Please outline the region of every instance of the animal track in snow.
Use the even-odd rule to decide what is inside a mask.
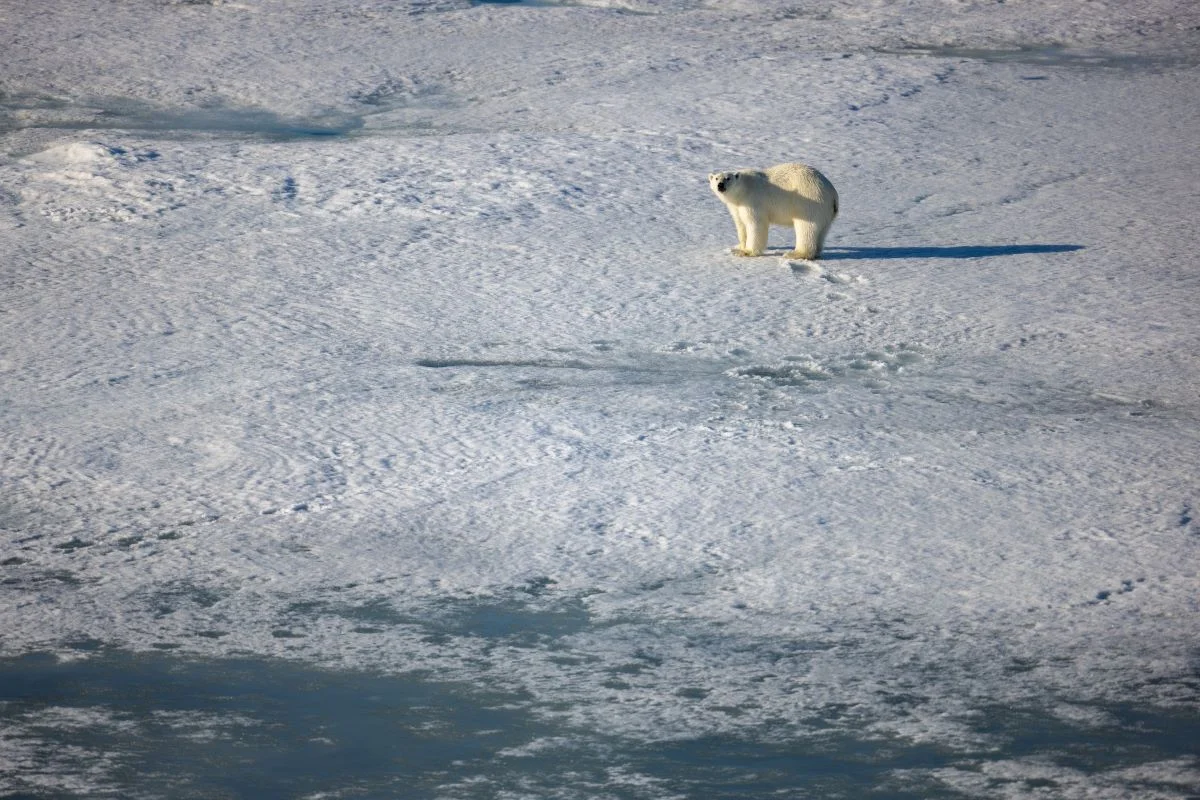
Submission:
[[[1007,351],[1013,349],[1014,347],[1023,348],[1030,346],[1039,341],[1054,340],[1060,342],[1067,339],[1067,334],[1062,332],[1053,332],[1043,331],[1041,332],[1034,332],[1021,337],[1015,342],[1004,342],[999,345],[1000,351]]]
[[[1145,577],[1142,578],[1122,580],[1120,588],[1116,589],[1104,589],[1099,591],[1092,600],[1089,601],[1085,604],[1092,606],[1110,603],[1116,596],[1133,592],[1136,587],[1135,584],[1140,584],[1145,582]]]
[[[283,181],[279,188],[272,193],[272,197],[277,201],[287,203],[291,203],[295,201],[298,195],[298,185],[296,179],[291,176],[287,176]]]
[[[735,368],[731,373],[737,377],[758,379],[780,386],[805,386],[820,382],[853,375],[871,376],[895,374],[924,361],[924,356],[919,348],[908,343],[848,356],[832,357],[818,357],[805,355],[787,356],[779,364],[753,365]]]
[[[869,283],[867,279],[860,275],[854,275],[844,272],[835,272],[826,270],[819,262],[811,260],[791,260],[785,258],[785,261],[795,275],[808,278],[820,278],[836,286],[846,286]]]
[[[416,359],[415,366],[438,371],[484,371],[510,380],[523,389],[554,390],[577,385],[614,381],[632,383],[690,380],[722,382],[731,378],[737,381],[757,381],[776,387],[814,387],[830,381],[845,379],[860,379],[866,383],[902,373],[923,363],[927,357],[920,347],[907,343],[845,355],[788,355],[773,363],[754,363],[745,349],[715,342],[679,340],[651,353],[614,353],[610,342],[591,346],[591,353],[559,348],[556,357],[540,357],[534,354],[506,358],[470,356]]]

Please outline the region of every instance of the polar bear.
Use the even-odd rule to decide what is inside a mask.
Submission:
[[[830,181],[816,169],[801,163],[785,163],[761,170],[747,169],[709,174],[710,187],[728,208],[735,222],[739,241],[732,253],[739,256],[759,256],[765,250],[769,225],[795,226],[796,248],[785,255],[790,258],[815,259],[820,257],[827,233],[838,212],[838,195]]]

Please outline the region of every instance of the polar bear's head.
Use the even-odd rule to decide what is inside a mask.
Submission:
[[[720,197],[724,197],[727,193],[731,191],[740,177],[740,173],[727,171],[725,172],[714,172],[709,175],[710,188]]]

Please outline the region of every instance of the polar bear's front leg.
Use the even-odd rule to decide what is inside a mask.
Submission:
[[[732,252],[740,255],[742,251],[746,248],[747,238],[746,228],[739,213],[739,209],[734,208],[729,209],[735,225],[738,237],[738,247],[732,248]]]
[[[740,223],[740,231],[744,231],[745,236],[739,248],[733,251],[735,255],[744,256],[760,256],[766,247],[769,225],[767,218],[755,214],[752,210],[743,208]]]

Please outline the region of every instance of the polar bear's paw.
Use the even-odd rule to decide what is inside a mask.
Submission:
[[[731,248],[731,253],[736,256],[743,257],[753,257],[761,254],[739,246]]]
[[[797,260],[814,261],[820,259],[820,254],[810,251],[797,249],[789,252],[784,255],[785,258],[790,259]]]

